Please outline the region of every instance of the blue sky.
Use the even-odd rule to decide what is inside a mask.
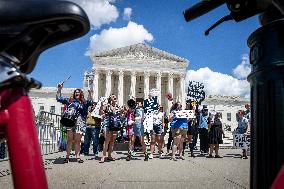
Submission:
[[[220,18],[229,13],[225,5],[216,9],[210,13],[189,23],[185,22],[182,12],[191,5],[199,1],[157,0],[115,0],[108,1],[98,0],[71,0],[82,6],[86,11],[91,21],[93,28],[88,34],[79,39],[60,45],[45,52],[39,58],[37,66],[31,76],[36,78],[42,82],[44,86],[51,87],[62,81],[70,74],[72,78],[66,83],[65,87],[82,87],[83,77],[84,70],[90,70],[92,65],[90,58],[85,55],[90,46],[90,38],[95,35],[91,44],[91,52],[95,51],[101,48],[106,42],[107,35],[102,35],[107,33],[118,41],[124,41],[121,44],[117,42],[115,47],[120,45],[129,44],[136,42],[143,42],[160,49],[188,59],[190,61],[189,70],[196,75],[201,75],[207,73],[224,77],[238,82],[245,79],[243,76],[239,77],[237,73],[233,75],[233,71],[241,62],[242,54],[248,54],[249,50],[246,43],[247,38],[253,31],[259,27],[257,17],[253,17],[245,21],[238,23],[231,21],[224,23],[212,31],[208,37],[204,36],[204,31]],[[119,35],[115,36],[114,28],[121,32],[126,31],[129,27],[129,22],[137,29],[143,30],[139,39],[133,31],[133,40],[126,41],[129,39],[120,40]],[[235,92],[241,95],[248,93],[248,88],[245,92]],[[131,12],[124,14],[125,7]],[[105,49],[111,48],[113,44],[108,44]],[[224,90],[220,90],[214,93],[224,93]],[[200,79],[207,78],[203,76],[198,78]],[[208,66],[207,72],[203,71]],[[249,84],[245,84],[247,89]],[[238,86],[243,84],[236,83]],[[207,86],[209,89],[213,86]]]

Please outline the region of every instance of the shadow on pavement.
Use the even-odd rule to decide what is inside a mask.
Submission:
[[[59,157],[60,158],[52,159],[46,159],[44,160],[50,161],[54,164],[65,164],[64,161],[65,158]],[[69,158],[69,162],[77,162],[77,159],[75,158]]]
[[[222,157],[225,157],[238,158],[242,158],[242,155],[240,154],[227,154]]]

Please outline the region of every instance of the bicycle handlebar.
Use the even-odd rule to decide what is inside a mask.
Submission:
[[[225,0],[202,0],[202,1],[192,6],[183,12],[184,16],[184,17],[187,22],[191,21],[203,15],[220,6],[226,2]]]

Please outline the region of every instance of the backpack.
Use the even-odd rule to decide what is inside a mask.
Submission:
[[[121,128],[121,124],[120,117],[116,111],[116,113],[112,112],[111,108],[112,107],[108,106],[108,127],[111,128],[117,128],[117,129]]]
[[[76,109],[73,107],[68,107],[65,111],[61,117],[60,123],[65,127],[74,127],[76,123],[77,117],[76,115],[77,113]]]

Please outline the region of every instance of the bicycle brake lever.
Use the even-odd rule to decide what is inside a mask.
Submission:
[[[233,20],[232,16],[230,15],[226,15],[228,16],[225,16],[220,19],[216,22],[210,27],[205,31],[205,36],[209,35],[209,32],[222,23],[226,21]]]

